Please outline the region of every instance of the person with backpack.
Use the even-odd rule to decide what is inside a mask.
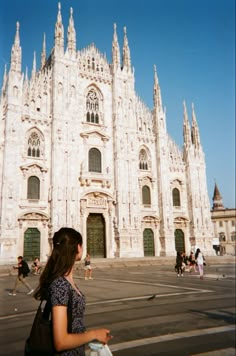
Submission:
[[[17,287],[19,283],[20,282],[25,285],[25,286],[28,290],[28,295],[32,294],[34,291],[34,290],[26,280],[25,280],[28,275],[30,271],[28,264],[23,258],[22,256],[18,256],[18,264],[17,266],[13,266],[13,269],[18,269],[18,275],[16,279],[14,288],[12,292],[8,293],[8,294],[12,296],[16,296],[16,293]]]

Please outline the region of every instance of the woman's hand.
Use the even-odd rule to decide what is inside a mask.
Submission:
[[[95,339],[103,343],[103,344],[107,344],[111,338],[112,338],[114,337],[110,334],[110,330],[106,329],[96,329],[94,330],[93,330],[95,335]]]

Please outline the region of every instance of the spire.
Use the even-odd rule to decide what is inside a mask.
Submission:
[[[28,89],[29,84],[28,75],[28,67],[26,67],[25,75],[24,80],[23,87],[25,93]]]
[[[217,184],[215,182],[215,185],[213,197],[213,210],[220,210],[224,209],[223,201],[218,188]]]
[[[190,124],[188,118],[187,110],[185,101],[183,102],[184,110],[184,115],[183,128],[184,144],[189,147],[191,143],[191,133]]]
[[[46,36],[44,32],[43,43],[43,44],[41,56],[41,68],[43,68],[46,62]]]
[[[162,103],[161,92],[160,90],[158,78],[156,69],[156,65],[154,65],[154,80],[153,97],[154,107],[157,108],[161,109],[162,107]]]
[[[113,69],[116,70],[118,68],[120,68],[120,50],[117,36],[116,29],[116,25],[114,22],[114,32],[113,36],[112,51],[112,57]]]
[[[32,70],[31,77],[34,78],[35,78],[36,70],[36,52],[34,51],[33,61]]]
[[[123,53],[122,63],[123,65],[123,70],[125,67],[128,72],[131,68],[130,50],[129,48],[127,36],[126,31],[126,27],[124,27],[124,36]]]
[[[192,135],[192,142],[195,146],[197,148],[201,147],[200,146],[200,139],[199,130],[194,109],[194,105],[192,102],[192,133],[191,131]]]
[[[75,54],[76,52],[76,33],[74,25],[73,14],[73,10],[74,9],[70,8],[70,16],[68,28],[67,35],[67,48],[70,54]]]
[[[25,78],[25,82],[29,83],[28,82],[28,67],[26,67]]]
[[[60,53],[64,52],[64,30],[62,22],[61,11],[61,5],[62,4],[58,3],[58,10],[57,21],[55,27],[55,37],[54,35],[55,47],[56,51]]]
[[[5,63],[4,69],[4,73],[2,86],[2,90],[1,90],[3,95],[4,91],[5,93],[7,82],[7,66]]]
[[[16,31],[14,45],[13,43],[11,54],[11,63],[10,70],[16,72],[21,73],[21,68],[22,54],[20,44],[19,28],[20,26],[18,21],[16,24]]]

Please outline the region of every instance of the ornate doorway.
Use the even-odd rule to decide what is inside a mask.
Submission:
[[[176,229],[175,232],[175,249],[176,251],[185,252],[185,248],[184,235],[183,231],[180,229]]]
[[[155,256],[154,241],[154,237],[153,230],[148,228],[146,228],[143,233],[143,238],[144,252],[144,256]]]
[[[29,228],[25,231],[24,236],[24,258],[29,261],[35,260],[33,259],[36,257],[40,257],[40,231],[36,228]]]
[[[88,218],[87,219],[87,251],[90,255],[91,257],[100,258],[105,258],[106,256],[105,234],[105,222],[102,214],[89,214]]]

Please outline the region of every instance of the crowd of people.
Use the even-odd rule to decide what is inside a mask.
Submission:
[[[185,252],[177,251],[175,268],[178,277],[182,277],[184,276],[184,272],[190,272],[194,271],[195,272],[199,272],[200,278],[201,279],[203,279],[204,271],[204,265],[206,265],[205,258],[203,254],[199,248],[197,248],[196,252],[191,251],[188,257]]]

